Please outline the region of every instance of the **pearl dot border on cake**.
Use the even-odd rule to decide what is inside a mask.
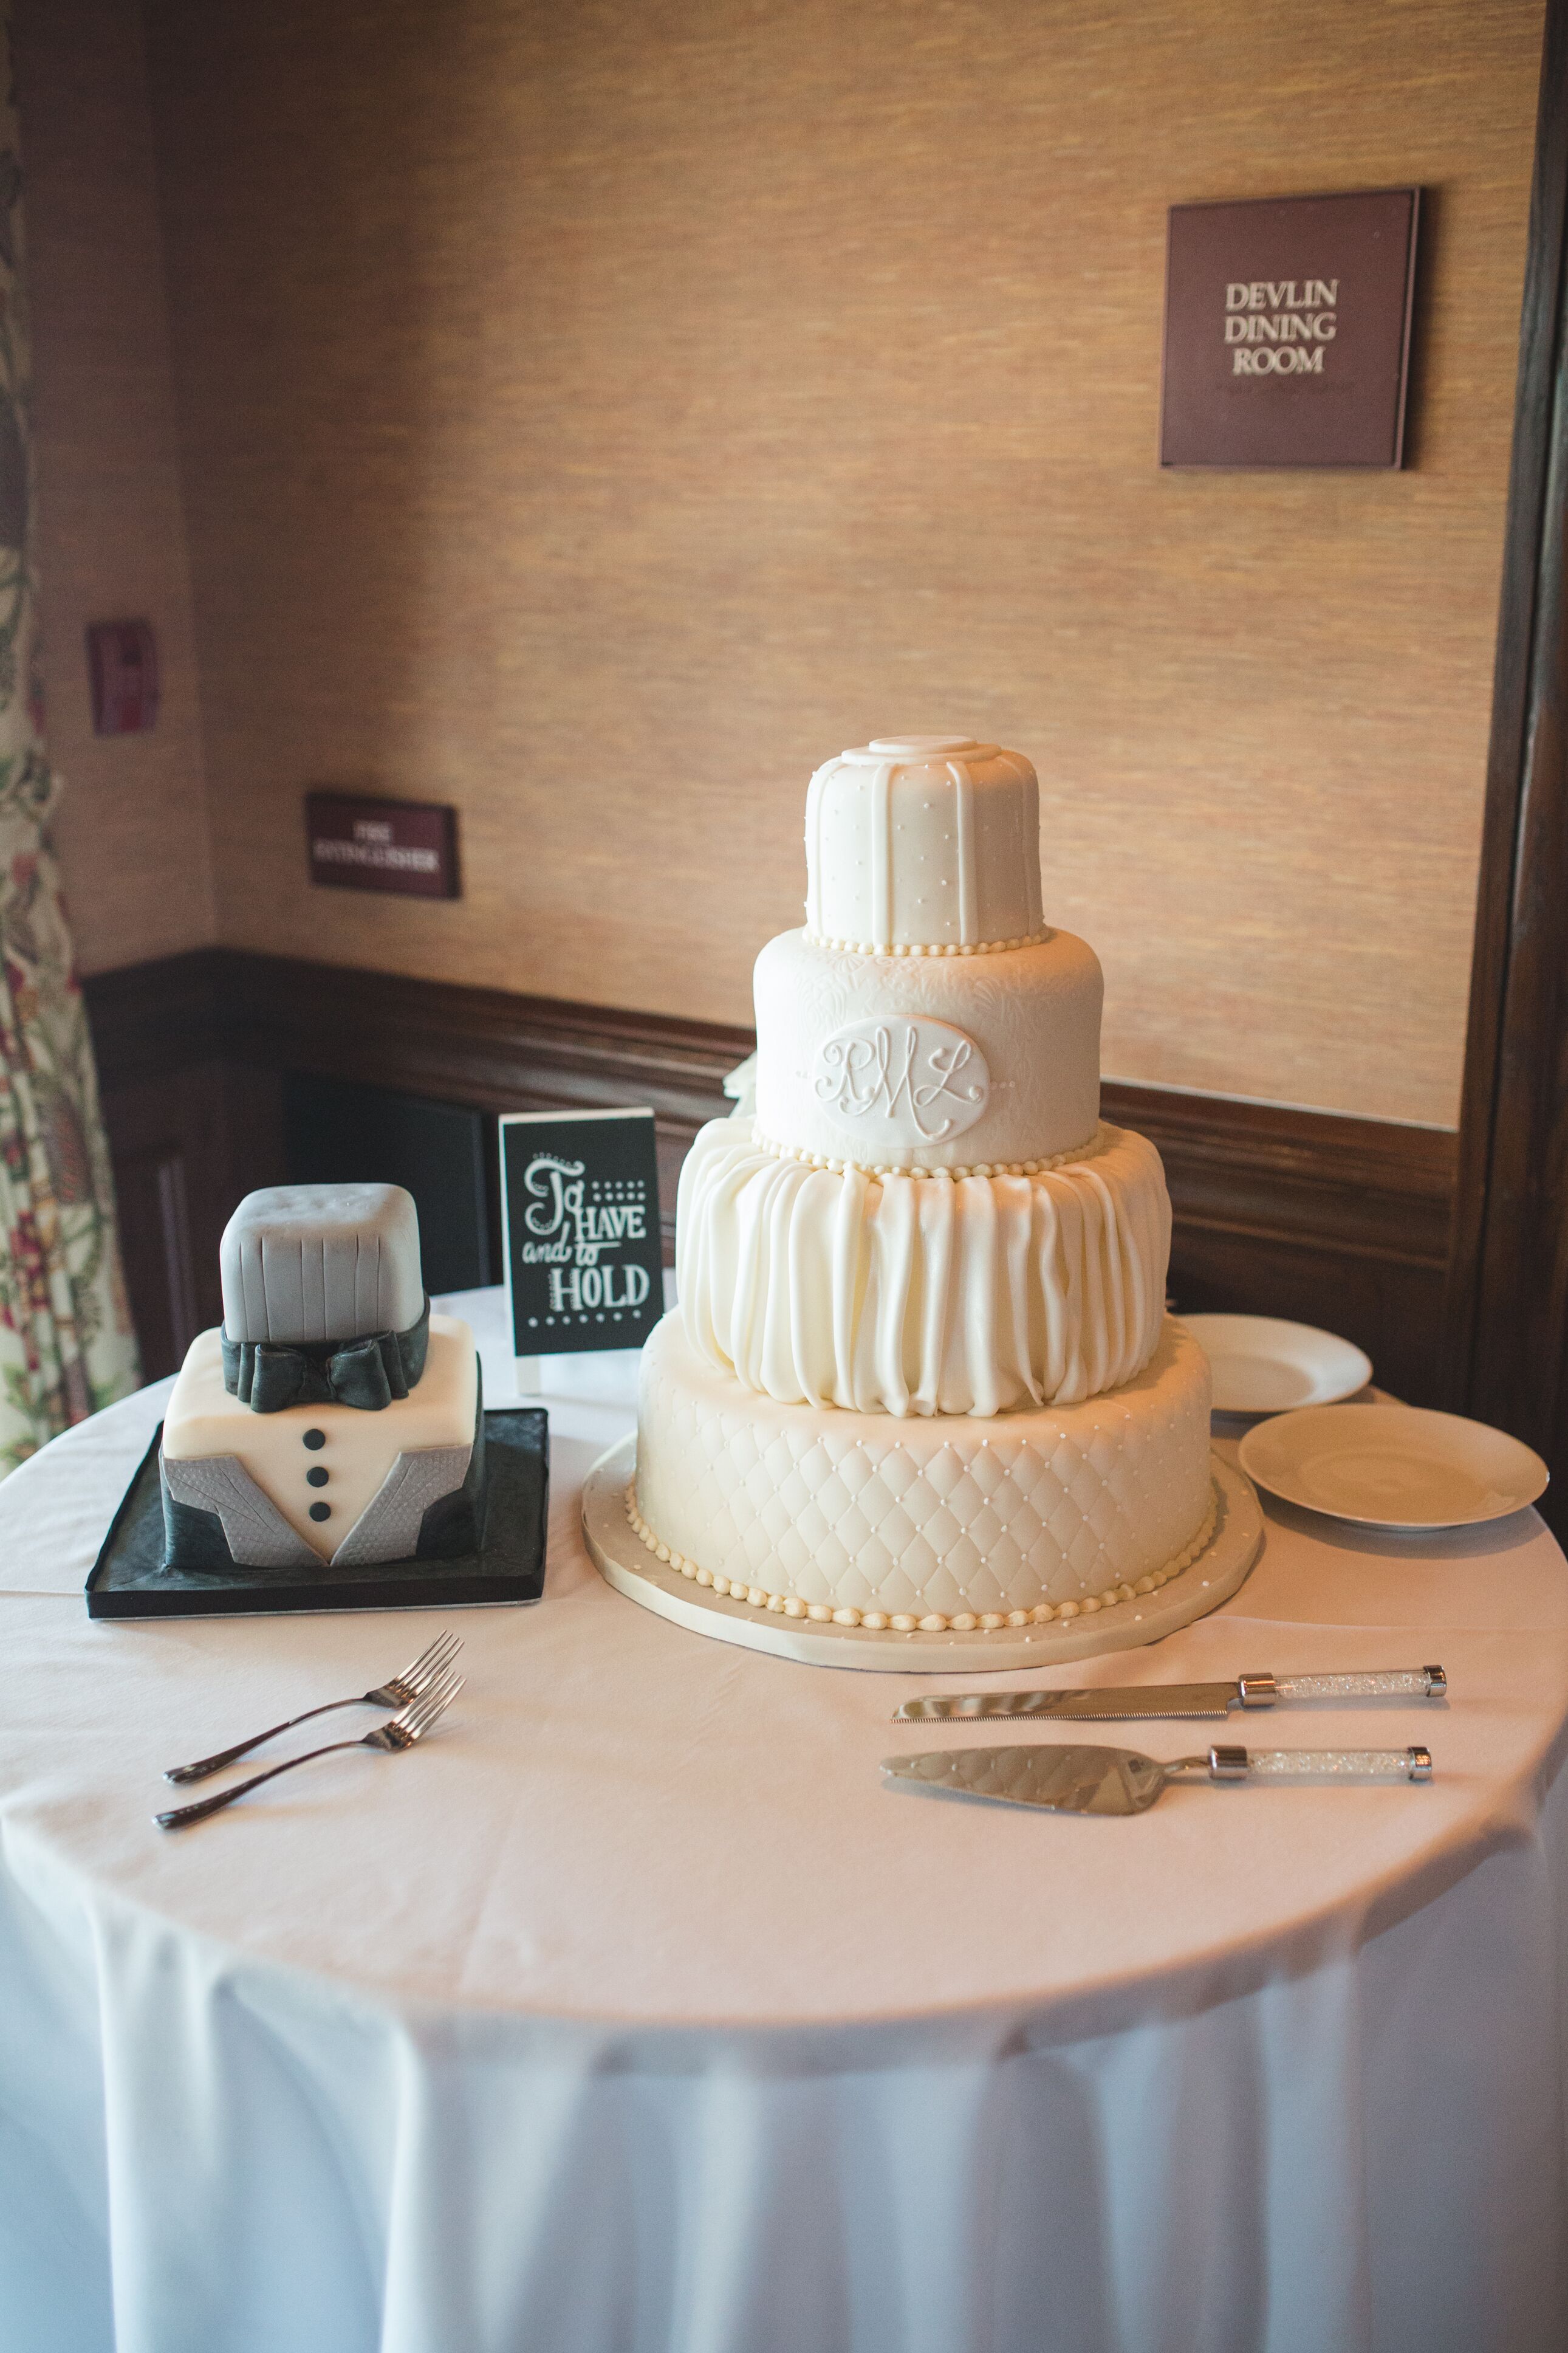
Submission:
[[[1048,925],[1031,934],[982,943],[912,944],[884,944],[822,935],[806,931],[804,935],[807,944],[832,951],[862,955],[903,958],[973,956],[1004,953],[1045,944],[1054,935]]]
[[[1053,1155],[1013,1163],[929,1167],[860,1163],[850,1158],[830,1156],[779,1143],[758,1133],[753,1123],[752,1140],[754,1148],[773,1157],[794,1160],[810,1167],[834,1174],[856,1173],[873,1177],[907,1177],[934,1180],[1046,1176],[1096,1155],[1110,1145],[1116,1133],[1101,1121],[1086,1142]]]
[[[1122,1580],[1095,1595],[1006,1613],[891,1613],[802,1601],[798,1597],[781,1595],[700,1567],[661,1541],[639,1514],[635,1478],[625,1490],[624,1509],[628,1525],[647,1550],[687,1579],[711,1589],[716,1594],[771,1613],[875,1631],[943,1633],[985,1632],[1087,1617],[1151,1593],[1174,1580],[1197,1559],[1214,1535],[1218,1502],[1211,1484],[1207,1509],[1195,1536],[1171,1561],[1131,1584]]]

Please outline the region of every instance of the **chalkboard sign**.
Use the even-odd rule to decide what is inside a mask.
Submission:
[[[506,1114],[500,1121],[504,1250],[515,1355],[523,1361],[541,1356],[640,1346],[663,1314],[661,1243],[654,1113],[641,1109],[566,1113]]]

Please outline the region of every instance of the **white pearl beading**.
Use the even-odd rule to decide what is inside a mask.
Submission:
[[[625,1513],[632,1530],[658,1561],[714,1593],[786,1618],[893,1632],[963,1633],[1068,1622],[1151,1594],[1180,1576],[1203,1553],[1214,1533],[1217,1505],[1212,1486],[1207,1510],[1195,1535],[1170,1562],[1135,1581],[1107,1587],[1099,1594],[1005,1613],[895,1614],[802,1600],[718,1574],[698,1565],[662,1542],[639,1514],[635,1479],[626,1490]]]
[[[857,955],[898,957],[940,957],[984,955],[1017,950],[1043,944],[1052,936],[1051,927],[1044,926],[1031,934],[981,943],[915,944],[886,944],[828,936],[806,931],[805,936],[809,944],[834,951]]]
[[[862,1163],[848,1157],[829,1156],[776,1142],[758,1132],[753,1122],[752,1142],[755,1149],[773,1157],[791,1160],[834,1174],[856,1171],[868,1176],[957,1180],[1026,1176],[1043,1176],[1093,1156],[1105,1147],[1109,1134],[1104,1123],[1099,1123],[1092,1135],[1079,1145],[1050,1156],[1017,1162],[929,1167]]]

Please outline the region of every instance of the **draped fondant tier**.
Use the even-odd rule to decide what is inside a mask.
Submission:
[[[704,1127],[683,1165],[678,1204],[678,1289],[690,1341],[710,1364],[774,1400],[894,1415],[997,1415],[1019,1405],[1075,1402],[1131,1381],[1152,1355],[1162,1326],[1172,1219],[1159,1156],[1143,1136],[1106,1127],[1087,1156],[1036,1176],[874,1177],[852,1167],[835,1173],[781,1156],[756,1142],[752,1121],[738,1118]]]
[[[754,981],[757,1034],[756,1116],[759,1132],[783,1147],[867,1167],[970,1168],[1045,1160],[1085,1145],[1094,1134],[1099,1109],[1101,972],[1093,952],[1073,934],[1058,931],[1034,944],[977,957],[868,955],[829,947],[795,930],[770,940],[756,961]]]
[[[721,1576],[764,1598],[913,1620],[997,1617],[1046,1605],[1064,1616],[1146,1589],[1188,1556],[1210,1514],[1208,1364],[1194,1342],[1169,1318],[1144,1370],[1116,1391],[1076,1404],[1032,1408],[985,1421],[960,1417],[912,1420],[775,1401],[752,1392],[698,1354],[678,1309],[658,1326],[645,1348],[640,1380],[635,1510],[655,1541],[710,1581]]]

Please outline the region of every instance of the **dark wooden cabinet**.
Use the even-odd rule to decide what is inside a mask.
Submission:
[[[289,1182],[384,1182],[404,1186],[417,1207],[426,1287],[436,1293],[475,1288],[500,1279],[499,1214],[491,1166],[496,1150],[493,1113],[336,1078],[290,1071],[283,1079],[284,1154]]]

